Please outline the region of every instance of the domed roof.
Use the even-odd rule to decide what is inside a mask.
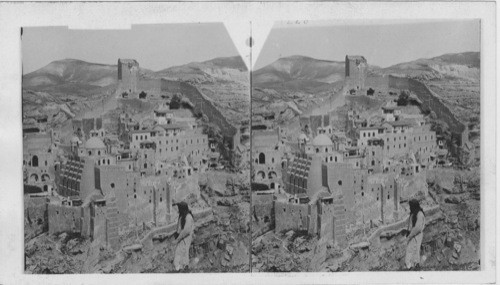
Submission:
[[[314,138],[312,142],[313,145],[316,146],[321,146],[332,145],[333,143],[329,137],[327,135],[323,134],[320,134]]]
[[[91,137],[85,144],[85,148],[88,149],[101,149],[106,148],[105,144],[103,142],[100,138],[96,137]]]

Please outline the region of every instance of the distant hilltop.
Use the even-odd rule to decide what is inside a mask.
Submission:
[[[300,81],[323,83],[333,83],[344,80],[345,76],[345,61],[333,61],[316,59],[305,56],[296,55],[282,58],[281,58],[272,63],[253,72],[253,82],[257,85],[265,86],[270,84]],[[386,75],[390,74],[402,76],[421,77],[422,79],[439,78],[446,76],[475,81],[479,79],[480,56],[480,52],[464,52],[462,53],[446,54],[436,57],[428,59],[418,59],[410,62],[397,64],[386,68],[382,68],[367,64],[367,75]]]
[[[463,52],[465,53],[446,54],[428,59],[418,59],[410,62],[402,63],[378,70],[378,73],[383,75],[390,74],[410,77],[420,79],[440,79],[446,77],[468,80],[474,82],[478,82],[480,75],[480,52]]]
[[[110,85],[116,82],[116,65],[108,65],[95,63],[91,63],[75,59],[64,59],[62,60],[54,61],[42,68],[23,76],[23,86],[31,87],[42,86],[59,85],[67,83],[74,83],[85,84],[102,87]]]
[[[266,66],[253,72],[253,81],[257,84],[261,83],[280,82],[285,82],[295,80],[310,80],[327,83],[335,82],[343,79],[344,75],[344,61],[333,61],[321,60],[299,55],[295,55],[293,56],[281,58]]]
[[[118,66],[88,62],[76,59],[65,59],[54,61],[39,69],[23,76],[23,88],[32,88],[74,84],[81,86],[87,86],[104,87],[112,85],[118,82],[117,74]],[[143,68],[139,68],[139,75],[154,78],[166,77],[183,80],[183,79],[196,78],[200,81],[199,75],[209,77],[219,76],[223,77],[234,72],[237,78],[236,74],[247,71],[247,67],[240,56],[224,57],[216,58],[203,62],[194,62],[179,66],[167,68],[156,72]]]

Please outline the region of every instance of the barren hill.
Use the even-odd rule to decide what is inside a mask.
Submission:
[[[115,83],[117,79],[116,71],[117,69],[116,65],[107,65],[87,62],[74,59],[65,59],[52,62],[44,67],[40,69],[23,76],[23,87],[38,87],[60,85],[71,83],[104,87]]]
[[[410,62],[402,63],[378,70],[379,74],[392,74],[402,76],[409,76],[413,78],[427,80],[449,78],[467,80],[473,82],[478,82],[480,74],[480,52],[463,52],[465,53],[446,54],[436,57],[428,59],[418,59]]]
[[[253,81],[257,85],[269,83],[287,83],[291,81],[307,81],[323,83],[333,83],[342,80],[344,76],[345,67],[343,62],[320,60],[304,56],[300,56],[296,55],[279,59],[267,66],[253,72]]]
[[[221,57],[202,62],[193,62],[180,66],[176,66],[161,70],[155,73],[155,76],[175,80],[187,81],[193,83],[199,83],[221,81],[236,81],[242,83],[249,82],[248,78],[247,67],[240,56],[236,56],[232,57]]]

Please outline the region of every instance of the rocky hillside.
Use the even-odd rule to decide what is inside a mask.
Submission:
[[[252,77],[253,87],[252,100],[253,118],[257,121],[262,120],[258,114],[272,112],[275,114],[275,122],[277,123],[294,120],[301,113],[315,107],[319,106],[332,99],[332,95],[341,88],[345,71],[345,67],[344,62],[336,61],[319,60],[309,57],[296,55],[296,56],[281,58],[270,64],[260,69],[253,72]]]
[[[428,59],[418,59],[410,62],[402,63],[378,70],[379,74],[392,74],[402,76],[409,76],[415,78],[415,79],[428,80],[449,78],[466,80],[472,82],[478,82],[480,74],[480,52],[465,52],[463,53],[447,54]]]
[[[162,78],[187,82],[197,87],[204,97],[214,105],[230,123],[234,125],[239,123],[243,120],[248,120],[250,96],[249,74],[245,64],[240,56],[223,57],[201,62],[193,62],[185,65],[172,67],[157,72],[153,75],[158,78]]]
[[[156,76],[172,80],[179,80],[197,84],[220,81],[235,81],[241,83],[248,83],[249,81],[246,64],[245,64],[240,56],[236,56],[232,57],[223,57],[201,62],[193,62],[180,66],[176,66],[161,70],[155,73]]]

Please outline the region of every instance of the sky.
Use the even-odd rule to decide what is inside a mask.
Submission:
[[[255,70],[263,67],[282,57],[297,55],[309,56],[318,59],[337,61],[345,61],[345,55],[364,55],[369,64],[385,67],[422,58],[429,58],[448,53],[456,53],[470,51],[480,51],[480,20],[468,20],[466,21],[444,21],[422,22],[411,21],[398,23],[391,22],[349,23],[339,23],[327,25],[311,22],[303,24],[288,25],[281,23],[274,26],[266,40],[254,66]]]
[[[66,27],[27,27],[23,28],[22,45],[22,52],[23,74],[29,73],[43,67],[53,61],[70,58],[96,63],[116,65],[118,58],[127,58],[136,59],[142,67],[156,71],[173,66],[182,65],[187,63],[204,61],[219,57],[237,56],[238,52],[225,28],[222,23],[209,23],[195,24],[136,25],[127,30],[71,30]]]

